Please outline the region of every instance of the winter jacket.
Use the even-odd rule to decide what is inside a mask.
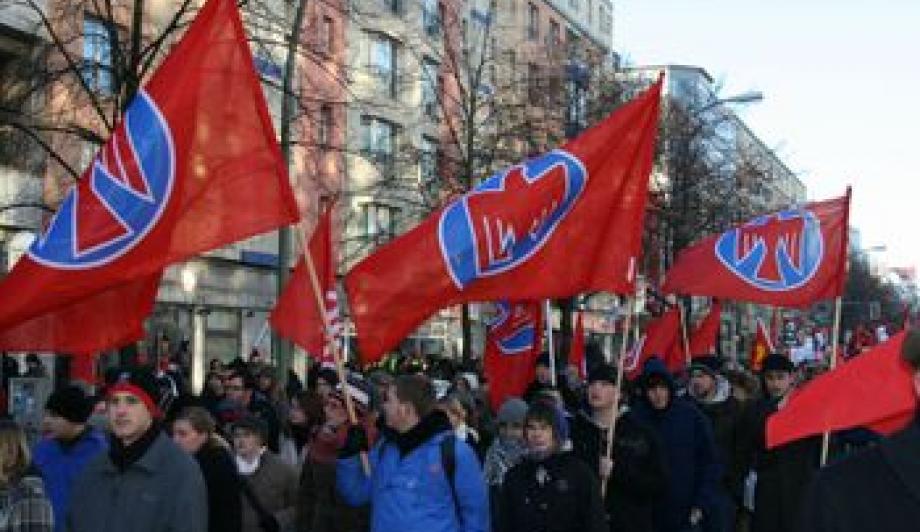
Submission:
[[[498,522],[501,518],[502,505],[501,490],[505,477],[510,469],[523,460],[526,450],[523,442],[513,439],[506,439],[500,436],[495,439],[485,455],[483,470],[484,478],[488,488],[490,515],[493,524]]]
[[[688,527],[691,509],[696,508],[703,510],[715,506],[716,493],[722,473],[709,420],[689,401],[676,396],[676,386],[670,374],[658,359],[650,359],[646,364],[643,375],[643,383],[650,375],[657,374],[664,378],[671,390],[671,401],[664,410],[655,410],[643,395],[636,408],[637,417],[657,433],[663,444],[670,478],[667,493],[655,506],[655,527],[658,532],[678,532]]]
[[[828,467],[818,474],[804,502],[799,528],[800,532],[862,532],[866,531],[911,532],[920,529],[920,436],[920,417],[899,433],[881,442],[878,446],[864,450],[848,459]]]
[[[273,453],[266,451],[261,455],[259,465],[255,472],[250,475],[241,475],[244,482],[249,484],[251,492],[261,504],[265,511],[271,514],[279,525],[281,531],[288,531],[294,528],[297,514],[298,482],[297,472]],[[260,524],[259,515],[247,496],[243,494],[242,513],[243,532],[264,532]]]
[[[494,532],[607,532],[608,528],[597,479],[588,466],[569,453],[553,454],[545,459],[527,458],[509,471],[501,491],[502,511],[500,521],[494,524]]]
[[[65,442],[53,438],[43,439],[36,444],[33,454],[33,464],[40,474],[44,482],[44,488],[54,510],[55,532],[63,531],[64,522],[70,502],[71,489],[77,477],[85,468],[89,462],[99,454],[105,452],[108,447],[105,435],[97,429],[88,428],[73,441]]]
[[[336,479],[338,490],[346,502],[353,506],[372,504],[371,532],[483,532],[489,530],[489,511],[485,485],[476,455],[467,444],[455,439],[453,490],[443,467],[441,441],[453,433],[447,417],[442,412],[431,412],[413,428],[402,435],[387,430],[369,453],[371,476],[365,475],[358,455],[337,461]]]
[[[207,488],[208,506],[208,532],[240,532],[242,528],[242,494],[239,475],[237,474],[236,465],[229,451],[220,445],[208,442],[195,454],[195,458],[199,465]]]
[[[710,400],[694,398],[695,405],[710,421],[723,473],[721,486],[733,500],[739,501],[742,495],[744,481],[750,466],[749,458],[751,437],[744,422],[744,407],[731,393],[731,386],[724,377],[718,375],[716,395]]]
[[[121,470],[114,464],[110,453],[99,453],[87,466],[75,483],[72,491],[70,508],[65,523],[65,531],[73,532],[206,532],[208,511],[206,488],[201,472],[193,459],[180,449],[163,433],[159,433],[140,458]]]
[[[304,532],[365,532],[369,524],[369,507],[353,508],[345,503],[336,491],[336,452],[343,445],[348,425],[343,425],[334,431],[328,426],[322,427],[317,433],[303,466],[300,477],[298,512],[298,530]]]
[[[607,483],[605,506],[610,524],[610,530],[618,532],[653,532],[653,502],[667,491],[668,475],[662,446],[657,434],[637,419],[633,413],[626,411],[620,415],[616,425],[612,455],[614,466]],[[581,413],[573,419],[571,426],[573,453],[587,465],[599,479],[600,456],[606,456],[608,430],[597,425],[586,413]]]

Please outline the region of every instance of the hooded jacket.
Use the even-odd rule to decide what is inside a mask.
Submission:
[[[440,412],[432,412],[406,433],[398,434],[391,431],[383,431],[383,436],[369,453],[371,473],[369,478],[363,471],[359,455],[337,461],[336,480],[338,491],[345,501],[352,506],[372,504],[371,532],[484,532],[489,530],[489,512],[487,492],[478,460],[474,452],[465,442],[455,439],[455,467],[452,490],[449,477],[444,473],[441,452],[441,441],[453,432],[446,415]]]
[[[54,512],[55,532],[62,531],[65,518],[70,504],[71,490],[76,479],[83,471],[89,462],[99,454],[105,452],[108,447],[105,435],[99,430],[89,427],[77,438],[71,442],[63,442],[54,438],[43,439],[36,444],[33,455],[33,464],[40,473]]]

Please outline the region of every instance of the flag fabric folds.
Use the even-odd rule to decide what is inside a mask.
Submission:
[[[508,397],[521,397],[529,384],[534,380],[536,364],[542,345],[542,304],[538,302],[524,302],[518,303],[500,302],[496,304],[496,316],[487,323],[487,333],[484,357],[484,373],[489,385],[489,397],[493,412],[497,410]]]
[[[657,128],[661,81],[567,145],[497,173],[432,215],[415,228],[374,252],[346,275],[345,285],[358,334],[360,354],[366,364],[377,360],[437,310],[466,302],[509,300],[530,301],[570,296],[585,291],[633,293],[635,261],[639,251]]]
[[[624,364],[624,371],[629,379],[634,379],[641,374],[644,363],[653,356],[657,356],[663,360],[669,371],[678,372],[685,366],[685,359],[681,348],[680,311],[678,307],[673,307],[648,324],[644,334],[630,352]]]
[[[130,104],[117,128],[61,204],[46,231],[38,238],[0,286],[0,348],[90,351],[113,347],[138,335],[138,325],[151,309],[157,280],[165,266],[232,242],[294,222],[299,216],[235,1],[209,0],[168,56]],[[21,331],[37,323],[51,332],[34,337],[34,346],[23,345]],[[92,333],[97,340],[84,342],[72,335],[86,333],[85,323],[75,324],[89,316],[99,328]]]
[[[900,333],[891,339],[830,372],[817,377],[791,396],[786,405],[767,420],[767,445],[771,448],[805,437],[831,431],[864,426],[888,435],[902,428],[915,416],[917,398],[913,382],[913,371],[901,358],[900,353],[905,334]]]
[[[833,298],[842,294],[846,274],[847,232],[850,190],[845,196],[759,217],[724,233],[708,237],[680,252],[674,265],[668,272],[662,288],[664,292],[688,295],[701,295],[788,307],[806,307],[817,301]]]
[[[766,329],[765,325],[761,319],[757,317],[756,324],[756,331],[754,341],[751,347],[750,360],[752,370],[759,371],[762,367],[764,359],[770,354],[774,352],[774,345]]]
[[[302,256],[269,318],[270,324],[277,333],[303,348],[311,356],[323,363],[335,362],[329,347],[329,340],[336,340],[341,334],[341,328],[336,291],[336,278],[335,255],[332,236],[332,220],[333,210],[331,206],[320,218],[309,242],[308,248],[322,291],[321,296],[331,330],[325,332],[323,319],[318,308],[317,301],[306,263]]]
[[[721,324],[721,304],[718,300],[714,300],[708,313],[696,328],[690,340],[690,353],[692,358],[716,354],[718,337]]]
[[[569,364],[575,365],[577,369],[579,377],[584,380],[587,376],[585,337],[582,312],[578,312],[577,314],[573,336],[570,347],[569,360]]]

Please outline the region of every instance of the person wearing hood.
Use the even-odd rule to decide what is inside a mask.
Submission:
[[[600,495],[600,488],[596,477],[587,465],[570,453],[562,451],[562,428],[565,422],[561,410],[545,402],[536,402],[529,407],[524,423],[524,439],[528,448],[524,460],[516,465],[507,473],[500,497],[502,510],[498,520],[494,525],[495,532],[608,532],[608,528]]]
[[[703,528],[710,531],[731,530],[735,526],[737,510],[743,494],[744,479],[749,467],[748,457],[750,453],[749,447],[750,437],[744,434],[743,407],[733,395],[731,386],[725,377],[721,376],[721,361],[715,356],[696,357],[690,368],[690,380],[688,393],[697,407],[709,420],[712,427],[720,463],[722,467],[722,479],[716,495],[715,505],[706,516]]]
[[[207,492],[202,474],[197,463],[174,443],[162,429],[161,392],[154,376],[142,368],[119,372],[107,392],[108,414],[112,430],[108,452],[97,454],[78,477],[71,492],[71,501],[64,529],[70,532],[206,532],[208,511]]]
[[[614,365],[604,364],[592,368],[588,375],[587,397],[588,409],[575,416],[570,425],[574,455],[587,464],[601,482],[607,482],[605,506],[611,532],[653,532],[653,502],[665,493],[668,477],[662,446],[658,436],[635,416],[625,403],[617,400],[621,392],[617,384],[617,369]],[[607,458],[609,428],[616,419],[616,424],[611,458]]]
[[[47,436],[36,444],[33,453],[33,464],[40,473],[52,505],[54,512],[55,532],[64,530],[64,520],[70,503],[71,491],[74,482],[91,460],[108,449],[104,432],[86,425],[94,405],[79,386],[70,385],[52,392],[46,403],[46,412],[42,422],[43,429]]]
[[[521,399],[513,397],[506,400],[499,409],[497,414],[498,434],[487,451],[485,456],[483,470],[484,476],[489,489],[490,508],[493,523],[497,523],[500,518],[501,507],[500,498],[501,488],[504,483],[504,479],[508,471],[523,459],[526,449],[523,438],[524,420],[529,406]]]
[[[383,409],[385,427],[379,440],[367,454],[370,470],[364,471],[359,453],[369,451],[367,432],[360,424],[349,427],[344,444],[340,450],[336,468],[337,490],[347,504],[354,506],[371,504],[371,532],[401,531],[406,532],[484,532],[489,530],[488,499],[478,459],[470,446],[456,437],[446,414],[435,409],[435,394],[430,380],[423,375],[401,375],[387,389]]]
[[[638,417],[655,431],[664,445],[664,453],[670,476],[665,496],[656,502],[654,519],[656,532],[678,532],[688,528],[702,526],[706,511],[711,510],[721,474],[721,470],[709,421],[690,401],[677,396],[675,381],[660,358],[652,357],[645,363],[641,377],[641,397],[636,409]]]
[[[762,369],[763,388],[766,396],[752,407],[750,416],[753,456],[752,462],[756,478],[754,489],[754,508],[752,523],[752,532],[775,532],[793,530],[799,519],[806,490],[819,466],[821,437],[806,438],[771,449],[766,448],[766,425],[768,417],[782,408],[795,387],[794,367],[789,358],[781,354],[771,354],[764,358]]]

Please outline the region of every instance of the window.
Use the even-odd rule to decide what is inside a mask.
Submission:
[[[320,147],[326,148],[332,146],[333,114],[332,106],[325,104],[320,107],[319,113],[318,124],[317,141]]]
[[[441,24],[441,10],[442,8],[439,0],[422,0],[422,23],[424,31],[428,36],[432,37],[439,36]]]
[[[385,9],[393,14],[400,15],[402,12],[402,0],[382,0],[382,3]]]
[[[608,34],[612,32],[612,17],[611,10],[609,6],[602,3],[599,8],[599,28],[603,33]]]
[[[115,38],[115,32],[112,25],[95,17],[87,16],[84,19],[84,51],[83,55],[84,63],[82,74],[84,81],[90,89],[99,93],[109,95],[114,93],[115,87],[112,58],[112,44]]]
[[[554,20],[550,20],[549,27],[549,35],[547,36],[549,45],[555,47],[560,44],[560,27],[558,22]]]
[[[399,214],[399,209],[395,207],[387,205],[375,203],[366,203],[361,206],[360,216],[361,224],[361,230],[365,238],[380,243],[390,240],[396,236],[396,220]]]
[[[527,80],[528,98],[532,101],[536,101],[540,98],[539,79],[539,68],[537,64],[533,63],[528,63]]]
[[[372,75],[378,78],[378,89],[394,99],[397,97],[397,54],[398,50],[396,41],[383,34],[370,34],[369,59],[369,65]]]
[[[363,154],[376,163],[384,173],[392,172],[395,155],[396,135],[397,128],[392,122],[375,117],[364,116],[362,120],[363,132]]]
[[[529,6],[528,33],[528,38],[531,40],[537,40],[539,37],[539,13],[538,9],[534,4],[530,3]]]
[[[334,50],[334,20],[328,16],[324,16],[320,22],[318,29],[317,42],[316,52],[322,55],[330,55]]]
[[[425,190],[436,192],[439,183],[438,174],[438,160],[439,146],[437,140],[427,136],[423,136],[421,146],[419,162],[420,176],[420,183]]]
[[[422,64],[422,105],[424,114],[428,117],[434,119],[438,119],[438,103],[440,86],[439,73],[440,68],[438,63],[426,58]]]
[[[575,10],[577,12],[580,8],[580,1],[578,0],[569,0],[569,6]]]

